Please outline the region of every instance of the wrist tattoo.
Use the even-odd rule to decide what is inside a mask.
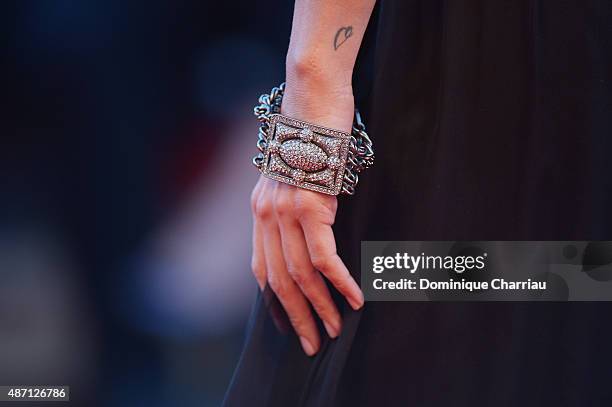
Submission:
[[[347,27],[343,27],[339,28],[335,35],[334,40],[334,50],[336,50],[345,42],[352,36],[353,31],[353,27],[351,26],[345,26]]]

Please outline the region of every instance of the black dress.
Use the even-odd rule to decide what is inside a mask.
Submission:
[[[363,176],[355,198],[341,198],[336,229],[340,254],[359,282],[359,244],[361,240],[612,240],[612,1],[558,0],[446,0],[383,0],[379,5],[363,47],[356,84],[359,106],[365,106],[368,128],[376,146],[377,164]],[[336,298],[344,317],[343,333],[337,340],[324,339],[321,351],[312,359],[304,355],[295,334],[284,332],[277,301],[267,291],[258,300],[250,320],[245,348],[224,403],[231,406],[612,406],[612,304],[603,303],[367,303],[361,312],[353,312],[341,298]]]

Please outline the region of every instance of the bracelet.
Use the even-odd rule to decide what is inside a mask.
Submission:
[[[373,164],[374,156],[371,140],[366,132],[358,110],[355,111],[351,134],[331,129],[288,117],[279,113],[285,88],[285,82],[278,87],[274,87],[269,94],[260,95],[259,103],[254,109],[254,113],[260,123],[257,145],[259,152],[253,159],[253,163],[260,171],[266,177],[298,187],[332,195],[344,194],[353,196],[358,180],[358,174]]]

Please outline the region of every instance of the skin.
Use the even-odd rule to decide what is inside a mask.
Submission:
[[[355,311],[363,306],[363,294],[336,251],[336,240],[332,229],[339,203],[336,197],[287,185],[261,176],[250,197],[253,216],[253,245],[252,270],[261,289],[269,285],[284,308],[306,354],[312,356],[318,352],[321,342],[315,319],[320,317],[329,336],[334,339],[342,332],[342,318],[323,279],[328,279]],[[286,87],[281,113],[287,116],[350,133],[354,109],[352,86],[352,74],[356,58],[375,0],[296,0],[291,37],[286,63]]]

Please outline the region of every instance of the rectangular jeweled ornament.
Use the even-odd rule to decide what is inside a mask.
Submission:
[[[341,192],[351,137],[348,133],[330,129],[287,117],[279,114],[272,114],[270,118],[267,147],[265,151],[262,172],[266,177],[299,187],[331,195],[337,195]]]

